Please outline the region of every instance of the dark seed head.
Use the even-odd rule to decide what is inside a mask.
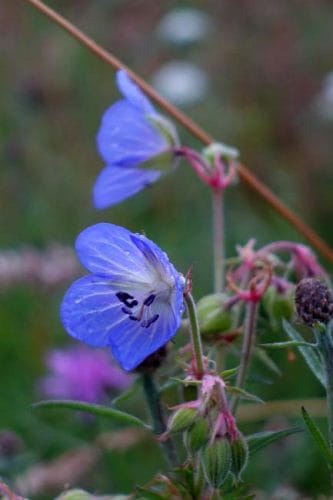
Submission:
[[[311,326],[318,322],[326,324],[333,318],[333,297],[331,292],[325,283],[313,278],[307,278],[300,281],[296,287],[295,296],[295,301],[297,313],[299,317],[306,325]]]

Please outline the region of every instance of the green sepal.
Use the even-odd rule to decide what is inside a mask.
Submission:
[[[97,416],[109,418],[119,423],[134,426],[144,427],[145,428],[151,430],[151,427],[135,416],[130,414],[101,405],[93,404],[71,400],[46,400],[34,404],[33,408],[67,409],[85,412]]]
[[[331,469],[333,468],[333,456],[325,439],[322,433],[312,418],[303,406],[301,409],[303,419],[309,432],[309,433],[317,445],[325,461],[328,468]]]
[[[303,432],[303,429],[299,427],[295,427],[293,428],[286,429],[279,431],[266,431],[257,433],[247,436],[247,440],[249,447],[249,455],[251,456],[261,449],[279,440],[288,436],[299,432]]]
[[[304,360],[310,369],[322,385],[326,388],[326,380],[323,365],[319,356],[315,348],[311,349],[307,347],[302,346],[298,346],[297,348],[301,354]],[[287,321],[283,319],[283,326],[285,331],[291,340],[300,342],[304,342],[303,338],[295,328]]]

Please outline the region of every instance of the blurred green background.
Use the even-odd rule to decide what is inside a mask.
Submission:
[[[49,3],[149,81],[162,81],[160,71],[173,60],[192,62],[205,82],[191,102],[180,102],[187,113],[219,140],[239,148],[242,160],[329,242],[333,244],[332,224],[333,86],[332,38],[333,4],[328,0],[290,2],[270,0],[211,1],[109,0],[57,0]],[[184,272],[194,263],[194,294],[198,298],[212,289],[212,255],[210,225],[210,195],[185,164],[150,189],[110,210],[95,212],[91,200],[92,183],[103,165],[95,149],[95,136],[103,110],[118,97],[112,70],[22,0],[1,3],[0,109],[1,213],[0,250],[19,250],[28,245],[42,250],[53,241],[70,246],[81,229],[98,221],[110,221],[136,231],[143,230],[166,251],[178,269]],[[31,403],[37,399],[36,382],[45,371],[43,358],[48,348],[69,342],[58,319],[59,302],[68,284],[51,291],[40,287],[17,284],[2,291],[0,306],[0,379],[1,383],[0,429],[12,429],[22,438],[24,453],[10,463],[0,457],[0,476],[12,480],[35,462],[48,460],[108,428],[109,423],[81,424],[70,414],[31,411]],[[304,494],[314,496],[327,491],[327,473],[311,442],[303,434],[259,455],[249,471],[250,480],[270,498],[279,484],[287,485]],[[272,240],[285,239],[300,240],[298,235],[254,194],[240,184],[228,190],[226,211],[228,256],[234,255],[236,243],[243,244],[253,236],[260,245]],[[128,492],[136,482],[144,483],[162,465],[152,442],[147,449],[139,445],[125,452],[106,453],[98,467],[79,484],[100,492]],[[282,354],[276,357],[283,370],[283,376],[261,391],[268,400],[324,396],[300,359],[290,364]],[[194,8],[205,14],[205,29],[191,40],[179,41],[176,31],[162,35],[166,15],[181,7]],[[179,128],[182,138],[193,147],[201,146]],[[258,422],[252,429],[259,430],[264,426]],[[198,82],[194,78],[189,93]]]

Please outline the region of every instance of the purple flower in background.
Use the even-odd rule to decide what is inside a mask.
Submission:
[[[71,399],[94,403],[102,402],[105,399],[107,391],[120,391],[129,387],[133,380],[131,376],[127,374],[114,364],[107,352],[100,350],[95,350],[89,349],[83,346],[76,346],[68,349],[56,349],[49,352],[46,359],[46,363],[50,372],[41,382],[40,387],[42,392],[49,397],[60,399]]]
[[[132,81],[124,71],[118,71],[116,76],[118,88],[125,98],[113,104],[104,114],[97,136],[97,144],[98,150],[106,165],[98,177],[94,187],[93,195],[96,208],[102,209],[118,203],[135,194],[156,181],[162,174],[161,170],[142,168],[143,163],[168,152],[172,154],[173,148],[179,144],[174,126],[168,120],[157,113],[149,100]]]
[[[132,370],[148,356],[165,344],[173,337],[179,327],[183,310],[183,301],[184,277],[176,271],[165,253],[149,239],[142,235],[132,233],[122,227],[105,223],[99,223],[84,230],[78,237],[76,243],[76,250],[82,265],[89,270],[90,274],[74,282],[65,295],[61,308],[61,317],[65,328],[70,335],[92,346],[99,347],[109,346],[114,356],[125,370]]]

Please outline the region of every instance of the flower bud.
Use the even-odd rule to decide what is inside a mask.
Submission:
[[[197,303],[197,309],[201,332],[205,337],[217,333],[222,333],[230,329],[232,324],[231,312],[223,309],[228,298],[227,295],[221,293],[219,294],[212,294],[204,297]]]
[[[289,292],[289,290],[283,293],[278,292],[274,286],[270,286],[267,290],[262,299],[263,306],[272,320],[279,321],[283,318],[290,320],[292,316],[293,312],[293,292],[291,288]]]
[[[209,485],[215,488],[220,488],[226,479],[230,471],[232,458],[231,457],[231,450],[230,445],[227,439],[216,439],[213,443],[206,446],[202,452],[201,461],[206,479]]]
[[[296,309],[299,317],[306,325],[311,326],[318,322],[326,324],[330,321],[333,316],[333,298],[332,294],[325,283],[324,283],[312,278],[307,278],[300,281],[296,287],[295,298]]]
[[[192,455],[196,453],[207,443],[209,435],[209,426],[207,421],[203,417],[199,417],[196,421],[191,428],[188,429],[184,435],[184,443],[186,448]]]
[[[218,156],[224,159],[231,160],[236,160],[239,156],[239,150],[231,146],[229,146],[221,142],[214,142],[208,146],[203,149],[202,153],[205,159],[210,162],[213,163],[215,157]]]
[[[192,408],[180,408],[173,414],[169,420],[168,425],[168,433],[176,433],[184,430],[188,428],[193,424],[197,417],[197,411]]]
[[[238,482],[241,478],[241,473],[245,468],[247,464],[249,452],[248,449],[248,444],[246,440],[243,435],[239,433],[236,439],[231,442],[231,457],[232,455],[231,471],[235,476]]]

